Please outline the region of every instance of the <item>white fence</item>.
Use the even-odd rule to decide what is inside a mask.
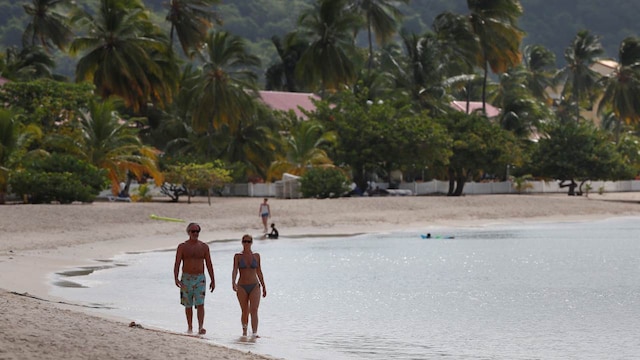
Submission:
[[[291,199],[302,198],[299,181],[292,180],[263,183],[230,184],[225,186],[222,192],[222,196],[254,197],[265,197]],[[428,195],[447,194],[449,185],[448,181],[433,180],[428,182],[420,182],[400,183],[399,189],[409,191],[394,192],[398,195],[407,195],[410,191],[410,195]],[[463,195],[506,194],[517,193],[512,182],[469,182],[465,183]],[[591,187],[590,193],[607,192],[640,192],[640,180],[629,180],[625,181],[596,181],[588,182]],[[532,186],[523,193],[568,193],[568,188],[560,188],[558,182],[528,181]],[[162,197],[166,196],[159,191],[161,190],[150,183],[150,194],[155,197]],[[98,194],[98,198],[106,198],[112,194],[109,189]],[[375,183],[378,188],[388,190],[388,183]],[[129,192],[133,194],[137,193],[138,184],[133,183]],[[391,191],[389,195],[395,195]],[[583,191],[587,190],[583,187]]]
[[[244,184],[238,184],[226,185],[222,195],[229,196],[266,197],[289,198],[301,198],[298,181],[279,181],[274,183]],[[465,183],[463,194],[468,195],[497,194],[504,194],[517,193],[511,181],[501,182],[469,182]],[[400,183],[399,188],[405,190],[410,190],[413,195],[424,195],[447,194],[449,185],[448,181],[433,180],[428,182],[422,182]],[[625,192],[640,191],[640,180],[628,180],[626,181],[596,181],[588,182],[591,187],[590,192],[595,193],[600,191],[607,192]],[[535,181],[528,181],[533,187],[524,191],[526,193],[568,193],[568,188],[561,188],[557,182]],[[388,183],[376,183],[380,189],[388,189]]]

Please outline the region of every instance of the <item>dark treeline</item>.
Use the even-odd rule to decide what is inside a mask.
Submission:
[[[386,0],[249,1],[191,0],[152,1],[134,0],[93,0],[79,4],[69,0],[34,0],[22,3],[27,20],[21,29],[15,17],[6,22],[20,33],[20,45],[6,46],[0,54],[0,76],[6,79],[0,97],[5,109],[0,114],[0,196],[10,191],[32,202],[89,201],[107,177],[114,194],[128,194],[130,181],[150,178],[178,196],[219,188],[226,182],[261,182],[281,179],[284,173],[300,175],[304,196],[341,196],[347,183],[355,183],[361,192],[378,179],[396,186],[404,181],[449,180],[447,195],[462,196],[465,182],[507,180],[523,185],[530,177],[560,182],[573,195],[589,191],[590,181],[629,179],[640,175],[640,37],[633,33],[618,42],[587,28],[555,34],[549,19],[542,25],[558,43],[559,50],[548,44],[538,45],[525,22],[557,16],[562,24],[562,6],[537,19],[526,12],[542,3],[501,0],[434,1]],[[315,93],[319,98],[314,109],[301,118],[293,112],[272,111],[264,102],[259,90]],[[81,195],[73,190],[83,184],[93,184]],[[70,177],[92,173],[91,179]],[[620,51],[606,53],[613,43]],[[629,29],[616,25],[622,35]]]
[[[640,2],[620,0],[522,0],[524,14],[520,20],[520,26],[527,34],[523,41],[524,44],[540,44],[551,50],[561,63],[564,50],[578,31],[585,29],[601,37],[607,56],[615,58],[620,42],[626,37],[640,32],[636,16],[640,11]],[[307,7],[314,0],[226,0],[217,7],[224,24],[223,28],[250,41],[253,46],[253,52],[265,60],[275,56],[269,40],[272,35],[281,36],[295,28],[297,18],[303,8]],[[430,28],[435,16],[445,11],[451,11],[462,14],[467,13],[466,0],[413,0],[401,9],[405,15],[403,26],[413,32],[419,33],[426,29]],[[27,18],[23,8],[23,2],[10,0],[1,0],[0,5],[0,45],[4,46],[19,45]],[[166,0],[145,0],[144,2],[149,9],[157,13],[159,18],[164,18]],[[96,1],[85,1],[88,5]]]

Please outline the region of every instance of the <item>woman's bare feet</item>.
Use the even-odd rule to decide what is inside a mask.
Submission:
[[[203,328],[199,329],[199,330],[198,334],[202,335],[206,334],[206,329]]]

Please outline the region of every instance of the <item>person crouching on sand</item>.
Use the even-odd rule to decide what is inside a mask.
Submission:
[[[266,234],[266,237],[272,239],[278,239],[279,235],[279,233],[275,226],[275,223],[272,223],[271,226],[271,232],[268,234]]]
[[[242,238],[243,251],[234,255],[232,278],[232,288],[236,293],[241,309],[242,336],[247,336],[247,331],[249,316],[251,316],[252,336],[257,338],[258,326],[258,309],[260,302],[260,287],[262,287],[262,297],[266,297],[266,288],[261,267],[261,263],[260,254],[252,252],[251,248],[253,240],[251,235],[245,234]]]
[[[197,308],[198,327],[198,334],[204,335],[207,331],[203,328],[205,311],[204,306],[204,301],[206,290],[206,278],[204,272],[204,266],[206,265],[211,282],[209,288],[212,293],[215,287],[214,271],[210,255],[210,250],[208,245],[198,239],[201,228],[197,223],[190,223],[186,230],[189,235],[189,239],[182,243],[177,247],[174,268],[174,275],[175,285],[180,288],[180,292],[181,304],[185,307],[185,311],[188,328],[188,332],[193,332],[193,306]],[[182,262],[182,275],[179,281],[179,269]]]

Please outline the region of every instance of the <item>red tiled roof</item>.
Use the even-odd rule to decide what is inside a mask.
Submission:
[[[486,103],[486,114],[488,118],[492,118],[498,116],[500,113],[500,109],[493,106],[493,105]],[[451,104],[452,107],[458,111],[465,112],[467,108],[467,101],[453,101]],[[473,113],[473,112],[482,110],[482,102],[472,101],[469,104],[469,113]]]
[[[286,111],[293,110],[298,117],[305,117],[300,108],[304,109],[306,111],[314,111],[315,107],[311,100],[311,99],[320,100],[320,97],[311,93],[298,93],[274,91],[259,91],[260,96],[265,104],[275,110],[279,110]]]

